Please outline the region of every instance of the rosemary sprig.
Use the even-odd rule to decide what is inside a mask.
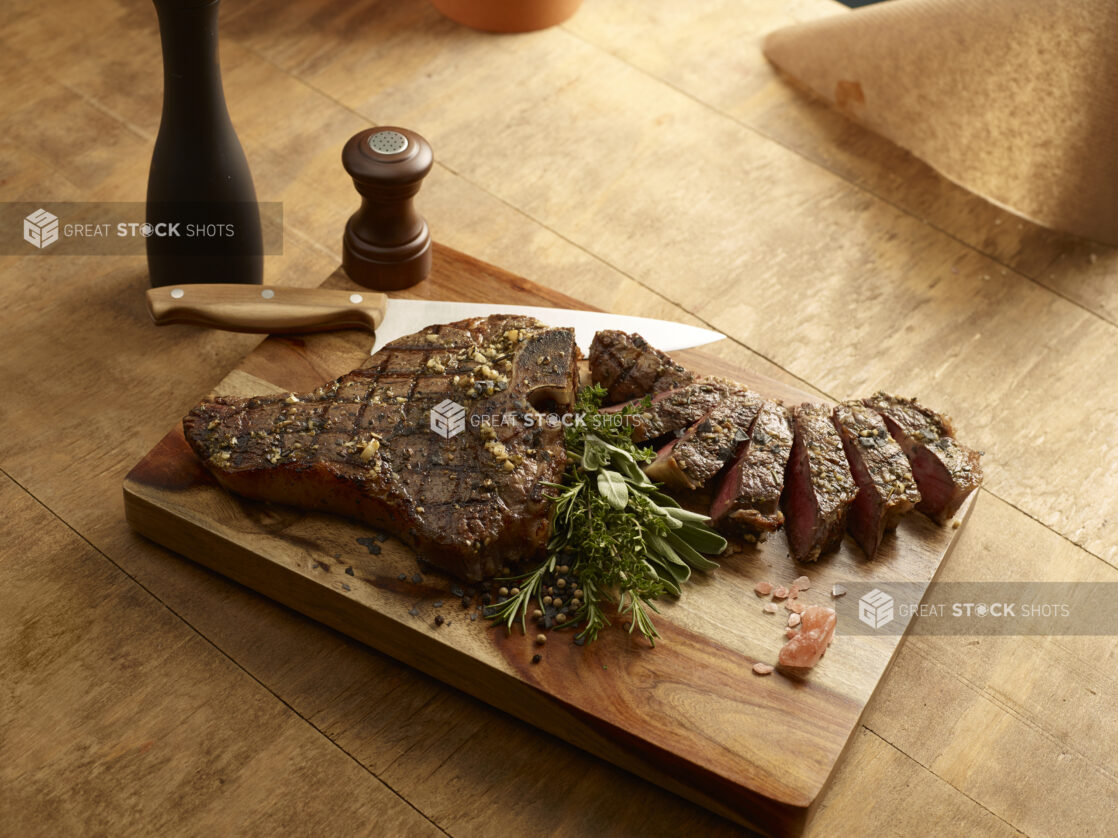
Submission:
[[[567,624],[582,627],[579,638],[593,641],[610,622],[605,605],[614,604],[619,615],[629,616],[629,632],[639,631],[653,646],[658,635],[650,612],[658,612],[653,601],[666,594],[678,597],[693,568],[709,572],[718,566],[703,554],[715,555],[725,550],[726,540],[707,526],[708,517],[683,509],[644,474],[639,465],[655,457],[651,448],[636,445],[631,438],[632,426],[626,417],[645,408],[646,404],[609,415],[599,412],[606,391],[596,385],[582,390],[575,408],[581,420],[565,430],[568,465],[562,484],[552,484],[551,536],[547,558],[539,567],[519,578],[517,594],[489,609],[490,618],[511,627],[518,616],[525,631],[527,610],[534,600],[543,609],[542,587],[545,579],[555,574],[558,567],[568,566],[583,592],[582,603]]]

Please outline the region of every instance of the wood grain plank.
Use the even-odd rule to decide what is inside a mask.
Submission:
[[[871,731],[863,727],[859,731],[826,799],[827,803],[805,833],[810,838],[867,834],[897,836],[935,834],[955,836],[978,835],[1003,836],[1019,836],[1023,834],[960,792],[944,779],[932,773]]]
[[[1,475],[0,499],[7,513],[0,523],[0,543],[21,545],[21,556],[7,555],[0,563],[0,654],[6,671],[0,695],[0,804],[5,832],[12,835],[198,833],[216,829],[247,835],[271,835],[313,822],[321,829],[348,834],[429,836],[443,834],[388,788],[286,708],[164,606],[117,569],[6,476]]]
[[[1104,730],[1109,719],[1118,718],[1118,638],[1058,636],[941,636],[917,634],[909,639],[864,721],[867,727],[1025,834],[1105,834],[1112,802],[1118,802],[1118,762]],[[1032,521],[1025,527],[1012,523],[1020,514],[994,497],[982,498],[939,582],[1055,581],[1076,580],[1085,585],[1118,583],[1118,571]],[[1043,788],[1060,788],[1059,795],[1038,793]]]

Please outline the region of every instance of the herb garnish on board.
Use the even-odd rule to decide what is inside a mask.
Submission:
[[[654,600],[668,593],[678,597],[693,568],[706,571],[719,566],[704,556],[722,553],[728,542],[708,526],[709,517],[686,510],[649,480],[639,465],[653,460],[653,449],[633,444],[631,423],[599,412],[607,391],[596,385],[581,390],[575,412],[584,420],[565,429],[568,464],[562,484],[552,484],[552,533],[545,562],[521,578],[513,596],[489,609],[488,616],[511,627],[518,616],[525,629],[527,610],[534,599],[543,607],[543,582],[563,565],[577,578],[583,596],[568,625],[581,626],[580,639],[593,640],[610,622],[605,607],[614,604],[619,615],[628,616],[630,634],[635,628],[653,644],[658,635],[649,611],[657,612]],[[640,408],[626,408],[622,415],[639,412]]]

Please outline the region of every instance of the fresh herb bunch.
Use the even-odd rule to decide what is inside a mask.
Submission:
[[[648,407],[626,407],[619,415],[599,412],[607,391],[596,385],[581,390],[575,408],[580,421],[564,430],[568,464],[562,484],[550,484],[554,489],[548,557],[538,568],[519,578],[517,594],[490,609],[488,616],[511,627],[518,616],[525,629],[527,608],[534,599],[542,606],[542,584],[560,565],[569,565],[583,592],[582,602],[568,625],[583,626],[579,639],[594,640],[610,622],[605,610],[607,602],[615,605],[619,614],[630,616],[629,631],[638,630],[653,646],[658,635],[649,612],[657,610],[653,601],[666,593],[678,597],[693,568],[706,571],[719,567],[703,555],[716,555],[726,549],[726,539],[707,526],[710,517],[686,510],[649,480],[639,465],[653,459],[653,449],[632,442],[632,424],[624,418]]]

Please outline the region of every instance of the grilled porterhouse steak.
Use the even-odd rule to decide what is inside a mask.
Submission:
[[[545,547],[549,526],[546,482],[560,482],[565,466],[562,426],[541,421],[537,410],[552,404],[571,405],[577,385],[577,350],[572,329],[550,329],[531,318],[498,315],[425,329],[387,344],[362,367],[309,393],[240,399],[217,398],[201,402],[183,421],[188,443],[223,486],[244,496],[341,514],[390,531],[414,547],[422,559],[466,580],[478,580],[497,572],[501,566],[532,557]],[[431,430],[431,409],[448,399],[465,407],[465,427],[447,438]],[[534,416],[531,428],[518,417]],[[478,425],[480,417],[499,417]]]
[[[788,463],[782,504],[786,520],[785,528],[793,558],[805,562],[817,560],[822,553],[838,547],[845,528],[847,510],[857,491],[839,435],[833,423],[829,406],[806,403],[793,409],[794,439]]]
[[[646,474],[653,480],[662,482],[673,488],[697,489],[713,478],[734,455],[747,438],[763,399],[760,395],[741,386],[729,388],[725,395],[714,408],[682,435],[659,450],[654,460],[645,467]]]
[[[875,555],[885,532],[895,528],[901,516],[911,510],[921,498],[908,461],[899,445],[890,434],[883,419],[877,412],[858,401],[848,401],[837,406],[833,414],[858,491],[848,513],[847,528],[869,558]]]
[[[655,439],[666,434],[687,428],[700,420],[731,393],[742,388],[736,383],[716,378],[702,378],[690,384],[654,394],[647,409],[639,409],[634,418],[632,437],[634,442],[640,443]],[[639,398],[606,408],[602,412],[617,412],[627,407],[640,405],[643,399]]]
[[[890,433],[900,445],[909,461],[921,496],[916,508],[937,522],[942,524],[951,518],[968,495],[981,484],[982,476],[979,453],[960,444],[954,438],[954,427],[949,419],[923,406],[916,401],[879,392],[863,402],[882,415]]]
[[[685,385],[694,380],[694,374],[672,361],[667,355],[651,346],[638,334],[629,334],[614,330],[604,330],[597,333],[590,348],[589,363],[591,376],[594,383],[607,389],[607,403],[621,402]]]
[[[784,484],[786,466],[793,442],[792,426],[788,410],[776,402],[766,401],[761,405],[747,440],[718,484],[710,512],[711,517],[721,529],[741,533],[750,540],[764,540],[768,533],[778,529],[785,520],[779,503]]]

